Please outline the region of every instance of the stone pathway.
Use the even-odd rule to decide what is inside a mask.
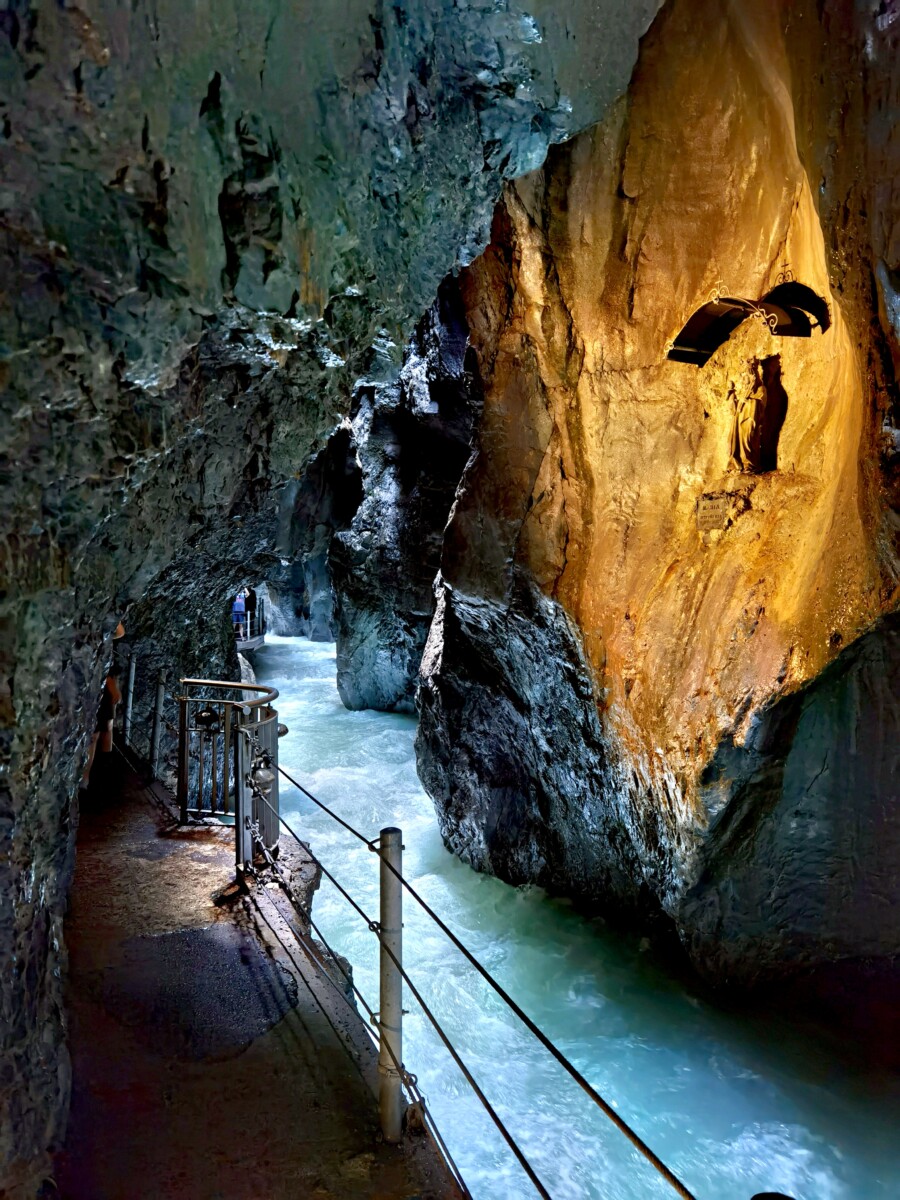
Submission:
[[[375,1055],[363,1026],[314,967],[289,929],[293,914],[275,888],[253,889],[249,896],[223,897],[233,876],[233,838],[218,829],[178,829],[167,816],[158,785],[151,794],[127,771],[121,786],[83,804],[66,937],[69,953],[69,1014],[74,1086],[66,1146],[56,1159],[59,1194],[67,1200],[134,1200],[135,1196],[203,1200],[415,1200],[458,1200],[460,1194],[428,1137],[409,1135],[401,1148],[378,1141]],[[295,885],[312,893],[316,882],[313,864],[284,847],[282,860]]]

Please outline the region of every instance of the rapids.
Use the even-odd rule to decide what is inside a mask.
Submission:
[[[257,679],[280,689],[279,714],[291,731],[280,744],[281,764],[367,837],[389,824],[404,831],[404,874],[498,980],[700,1200],[749,1200],[756,1191],[781,1191],[798,1200],[882,1200],[900,1195],[896,1115],[900,1110],[900,1081],[853,1060],[794,1022],[725,1012],[656,961],[645,943],[622,937],[537,889],[515,889],[471,870],[443,849],[430,800],[417,780],[414,751],[415,719],[395,714],[344,710],[336,691],[334,645],[272,636],[255,657]],[[555,1200],[644,1200],[675,1195],[566,1075],[408,897],[404,914],[404,964]],[[410,996],[404,1030],[404,1062],[414,1074],[476,1200],[520,1200],[534,1191]],[[377,917],[377,858],[282,779],[281,811],[369,914]],[[377,1009],[376,939],[333,887],[323,880],[313,914],[332,946],[352,961],[357,986]]]

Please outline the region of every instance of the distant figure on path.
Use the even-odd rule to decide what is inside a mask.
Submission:
[[[106,678],[98,709],[96,725],[89,747],[87,760],[82,776],[81,785],[83,789],[88,787],[98,745],[102,753],[111,753],[113,746],[113,727],[116,707],[121,698],[118,682],[121,672],[121,668],[114,657]],[[120,641],[125,635],[124,625],[120,620],[112,635],[113,642]]]
[[[249,636],[255,636],[258,632],[256,627],[257,609],[257,595],[255,591],[251,586],[246,589],[245,603],[248,625]]]
[[[244,592],[242,588],[235,597],[233,602],[232,615],[235,637],[239,639],[242,637],[246,610]]]
[[[106,678],[98,712],[97,727],[97,732],[99,736],[98,747],[102,753],[111,753],[113,746],[113,730],[116,708],[122,697],[118,684],[120,669],[115,663],[111,668]]]

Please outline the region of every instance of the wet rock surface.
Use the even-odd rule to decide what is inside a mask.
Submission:
[[[363,498],[347,530],[338,532],[330,546],[329,565],[334,589],[338,686],[343,702],[351,709],[369,708],[413,712],[419,667],[433,611],[433,585],[440,563],[443,533],[459,481],[471,452],[472,437],[481,408],[480,383],[468,346],[468,329],[456,281],[448,278],[407,348],[398,381],[357,384],[352,415],[353,452],[361,467]]]
[[[711,817],[701,876],[679,904],[679,919],[694,957],[716,977],[743,980],[772,965],[796,967],[823,961],[888,959],[900,944],[900,921],[895,900],[900,890],[900,822],[894,802],[900,790],[900,616],[891,613],[850,646],[810,684],[761,712],[752,735],[741,748],[724,742],[709,765],[701,785]]]
[[[559,605],[545,597],[523,573],[516,576],[507,603],[466,595],[438,580],[437,609],[422,665],[417,752],[420,777],[435,800],[441,830],[448,847],[477,869],[491,872],[513,884],[537,883],[552,890],[561,890],[620,915],[650,921],[660,908],[653,890],[642,879],[642,843],[676,835],[653,812],[629,803],[627,793],[617,788],[594,694],[595,684],[575,625]]]
[[[315,641],[333,641],[335,637],[335,615],[329,555],[335,534],[348,528],[363,499],[364,486],[351,425],[347,422],[339,427],[322,450],[312,459],[295,486],[288,527],[281,535],[280,550],[285,565],[275,576],[268,574],[268,588],[280,615],[281,626],[273,632],[297,636],[306,636]]]

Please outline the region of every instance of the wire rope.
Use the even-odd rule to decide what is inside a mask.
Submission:
[[[416,1076],[410,1073],[398,1059],[392,1045],[388,1040],[381,1037],[376,1013],[355,983],[351,975],[343,966],[338,955],[330,945],[313,919],[311,913],[299,900],[280,867],[260,840],[262,853],[291,903],[318,936],[334,964],[344,977],[368,1015],[379,1045],[383,1045],[394,1064],[413,1102],[418,1105],[453,1174],[465,1197],[469,1198],[471,1194],[448,1148],[428,1107],[424,1096],[418,1086]],[[311,945],[301,940],[306,952],[328,982],[353,1012],[357,1012],[347,993],[340,988],[332,977],[327,966]],[[251,865],[250,872],[257,881],[261,879],[258,872]],[[257,837],[260,829],[251,826],[251,832]]]
[[[452,1043],[428,1005],[402,965],[382,938],[379,925],[370,918],[361,907],[324,867],[311,851],[307,850],[312,860],[335,885],[365,921],[371,931],[375,933],[382,948],[394,964],[426,1017],[432,1025],[465,1079],[470,1086],[537,1191],[543,1200],[553,1200],[534,1169]],[[277,816],[282,819],[257,784],[251,783],[255,796]]]
[[[367,846],[373,845],[370,840],[317,798],[280,766],[276,764],[278,771],[295,787],[304,795]]]
[[[400,872],[383,858],[383,863],[443,933],[492,988],[514,1014],[602,1112],[684,1200],[696,1200],[693,1194],[589,1082],[481,963]],[[394,962],[414,996],[465,1077],[540,1194],[549,1198],[548,1193],[453,1046],[408,975],[381,938],[379,927],[331,872],[312,852],[309,847],[269,801],[256,782],[251,780],[252,789],[258,800],[265,804],[292,837],[305,848],[312,861],[378,937],[383,949]],[[314,795],[276,762],[277,771],[302,794],[371,850],[376,850],[377,839],[369,839]],[[263,753],[255,731],[238,727],[247,737],[257,755]],[[267,861],[275,873],[281,875],[274,861],[263,846]],[[348,977],[351,986],[371,1015],[371,1010]],[[253,834],[259,845],[263,845],[258,829]],[[312,918],[304,914],[313,928]],[[138,754],[137,748],[131,745],[131,749]]]
[[[697,1200],[684,1183],[676,1176],[637,1133],[596,1090],[582,1074],[517,1003],[419,894],[402,874],[390,863],[382,859],[388,870],[396,877],[413,898],[540,1043],[566,1071],[582,1090],[639,1152],[684,1200]],[[367,839],[344,820],[315,798],[279,766],[279,771],[322,809],[351,831],[358,839],[374,850],[376,841]],[[280,815],[276,813],[287,829],[300,841]]]

